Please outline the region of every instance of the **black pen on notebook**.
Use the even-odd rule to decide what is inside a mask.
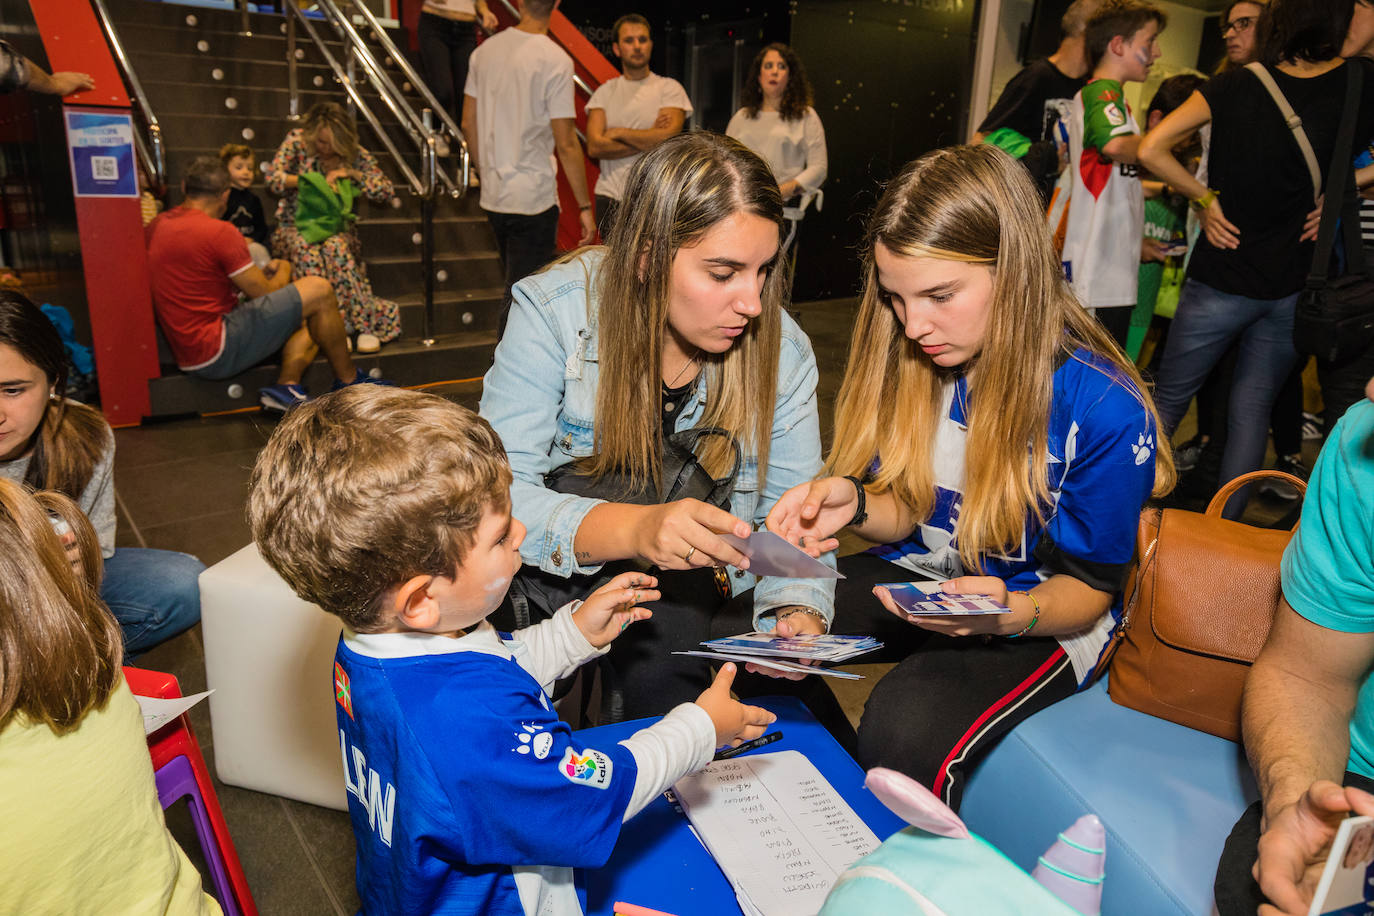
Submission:
[[[713,760],[726,760],[770,744],[782,738],[783,734],[780,730],[762,735],[758,738],[745,742],[735,747],[725,749],[715,753]]]

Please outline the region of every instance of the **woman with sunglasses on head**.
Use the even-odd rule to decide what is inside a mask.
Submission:
[[[813,553],[837,546],[833,536],[844,526],[880,547],[839,560],[836,632],[873,634],[886,645],[872,660],[898,663],[873,689],[858,730],[858,760],[864,767],[883,766],[906,772],[957,809],[967,772],[1006,732],[1029,715],[1091,683],[1121,616],[1120,590],[1134,551],[1138,516],[1146,498],[1168,490],[1174,474],[1166,445],[1157,451],[1155,410],[1137,371],[1095,319],[1084,311],[1065,281],[1030,176],[1015,160],[994,146],[978,145],[936,150],[908,165],[885,189],[867,227],[862,297],[836,410],[835,435],[824,478],[793,488],[770,511],[767,527]],[[882,584],[931,579],[947,592],[990,597],[1011,612],[984,616],[908,616]]]

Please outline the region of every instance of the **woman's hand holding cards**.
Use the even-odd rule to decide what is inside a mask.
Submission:
[[[777,609],[777,620],[773,633],[781,638],[802,635],[823,635],[826,631],[826,625],[822,619],[804,609],[783,607]],[[805,673],[786,671],[746,663],[746,672],[782,679],[800,680],[808,676]],[[815,666],[817,662],[805,659],[795,659],[795,664]]]
[[[1034,614],[1033,604],[1027,596],[1009,592],[1004,581],[994,576],[965,576],[940,583],[940,591],[952,594],[977,595],[1012,609],[1012,613],[986,614],[967,616],[916,616],[909,613],[896,603],[886,588],[878,586],[873,589],[873,594],[889,611],[919,627],[948,636],[993,635],[1009,635],[1021,632]]]

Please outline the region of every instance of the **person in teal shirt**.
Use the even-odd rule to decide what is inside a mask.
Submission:
[[[1243,705],[1243,740],[1262,795],[1234,828],[1221,858],[1215,888],[1218,913],[1254,913],[1267,898],[1282,913],[1306,912],[1330,843],[1341,821],[1352,813],[1374,815],[1374,615],[1374,402],[1373,378],[1366,387],[1367,398],[1347,411],[1324,446],[1311,476],[1300,526],[1282,557],[1282,599],[1266,644],[1248,676]]]

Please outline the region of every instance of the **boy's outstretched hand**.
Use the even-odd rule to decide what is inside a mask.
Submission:
[[[622,632],[631,622],[651,618],[652,611],[636,606],[642,602],[658,600],[661,596],[656,589],[658,579],[645,573],[632,572],[620,574],[588,596],[573,615],[573,620],[591,645],[597,648],[605,647]]]
[[[759,707],[745,705],[731,697],[730,690],[736,671],[734,663],[726,663],[721,668],[710,687],[699,696],[695,703],[706,711],[715,726],[717,746],[737,746],[743,742],[760,736],[776,718],[774,714]]]

